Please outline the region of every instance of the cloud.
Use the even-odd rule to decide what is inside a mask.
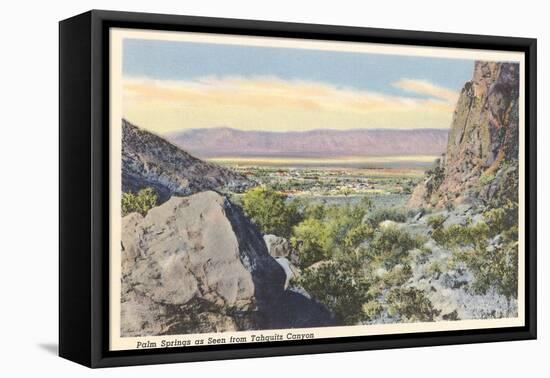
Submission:
[[[445,101],[453,105],[456,103],[459,94],[456,92],[440,86],[434,84],[428,81],[423,80],[411,79],[403,79],[391,84],[395,87],[402,89],[406,91],[424,95]]]
[[[440,128],[449,126],[454,106],[450,101],[452,92],[427,83],[407,79],[396,83],[418,93],[429,91],[432,98],[424,99],[400,96],[393,96],[381,93],[340,87],[320,82],[282,80],[275,77],[206,77],[195,80],[185,81],[154,80],[145,78],[125,78],[123,84],[123,115],[140,126],[161,133],[187,128],[228,126],[243,129],[283,131],[319,128],[345,129],[360,128]]]

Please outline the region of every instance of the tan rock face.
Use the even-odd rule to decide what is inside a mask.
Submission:
[[[268,252],[262,236],[237,208],[220,195],[210,190],[185,197],[173,197],[163,204],[149,211],[145,217],[138,214],[130,214],[122,219],[122,302],[121,335],[126,336],[135,336],[186,333],[194,333],[263,328],[279,321],[290,326],[294,319],[285,316],[275,319],[269,319],[275,313],[273,309],[292,305],[288,299],[296,299],[285,291],[286,274],[283,269]],[[309,304],[305,298],[300,302],[304,309],[290,308],[289,315],[294,311],[307,311]],[[322,309],[316,308],[314,315],[322,313]]]
[[[206,294],[212,302],[231,306],[239,302],[250,302],[254,294],[254,286],[250,272],[246,270],[239,258],[239,246],[230,224],[223,211],[224,198],[213,192],[206,192],[195,195],[192,199],[173,197],[162,206],[152,209],[136,227],[140,257],[131,265],[130,280],[155,301],[176,304],[184,304],[201,292]],[[129,237],[128,245],[132,243],[136,233],[123,236],[123,245]]]
[[[213,192],[203,192],[187,197],[173,197],[161,206],[154,208],[144,218],[137,214],[131,214],[123,218],[122,251],[123,290],[131,290],[146,298],[143,303],[150,301],[162,305],[183,306],[195,297],[221,308],[230,308],[247,309],[255,305],[257,290],[264,295],[269,291],[264,288],[256,288],[253,275],[254,269],[244,261],[249,257],[240,244],[234,229],[226,213],[227,205],[223,197]],[[265,252],[264,259],[256,260],[256,269],[260,264],[270,265],[262,268],[271,270],[273,280],[269,284],[274,291],[283,291],[284,273],[277,263]],[[129,310],[128,315],[122,324],[131,330],[137,327],[129,325],[134,320]],[[263,240],[257,239],[257,245],[263,245]],[[134,302],[125,306],[135,306]]]
[[[415,190],[408,206],[414,207],[423,205],[441,207],[449,203],[461,203],[471,201],[480,194],[480,178],[484,175],[489,175],[498,170],[502,162],[518,160],[518,109],[519,87],[519,65],[512,63],[476,62],[472,80],[466,83],[461,92],[454,114],[449,136],[447,150],[440,160],[440,177],[433,176]]]

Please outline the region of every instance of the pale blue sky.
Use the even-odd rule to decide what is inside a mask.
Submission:
[[[191,80],[203,77],[213,77],[240,76],[245,77],[274,76],[284,80],[301,80],[328,83],[340,87],[374,91],[386,94],[423,98],[423,94],[406,92],[391,84],[403,78],[429,81],[434,84],[457,91],[471,78],[473,69],[473,60],[466,60],[388,55],[266,47],[226,45],[185,42],[142,40],[129,39],[124,41],[123,72],[125,76],[167,80]]]
[[[174,41],[126,39],[123,46],[124,116],[138,125],[160,133],[192,128],[231,127],[246,130],[307,130],[317,128],[347,129],[364,128],[449,128],[460,89],[472,77],[474,61],[470,60],[404,56],[367,53]]]

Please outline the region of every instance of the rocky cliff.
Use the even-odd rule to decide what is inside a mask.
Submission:
[[[473,78],[463,86],[455,111],[448,138],[446,151],[437,162],[435,167],[429,171],[425,182],[416,188],[409,203],[410,207],[434,206],[441,207],[448,205],[481,201],[489,201],[495,197],[510,195],[517,192],[518,128],[519,96],[519,65],[514,63],[500,63],[480,61],[475,63]]]
[[[169,142],[158,136],[141,129],[125,120],[122,120],[122,191],[137,191],[145,187],[153,187],[162,203],[173,194],[186,195],[209,189],[227,188],[237,192],[249,187],[253,184],[243,176],[223,167],[203,161],[192,156]]]
[[[129,214],[122,219],[122,303],[121,336],[137,336],[284,328],[324,326],[333,324],[332,316],[323,306],[301,294],[285,289],[286,274],[280,264],[269,254],[262,236],[253,224],[241,213],[240,209],[215,192],[207,191],[184,197],[173,197],[163,204],[150,210],[144,217],[136,213]]]

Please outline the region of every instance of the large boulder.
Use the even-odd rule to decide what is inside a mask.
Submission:
[[[255,329],[261,329],[275,325],[287,328],[331,324],[332,318],[325,308],[307,298],[295,298],[299,294],[285,292],[286,275],[283,269],[268,252],[262,236],[251,222],[233,205],[222,196],[212,191],[207,191],[184,197],[173,197],[163,204],[149,211],[145,217],[135,213],[122,218],[122,304],[121,335],[126,336],[136,336]],[[310,314],[306,322],[299,317],[301,312]]]

